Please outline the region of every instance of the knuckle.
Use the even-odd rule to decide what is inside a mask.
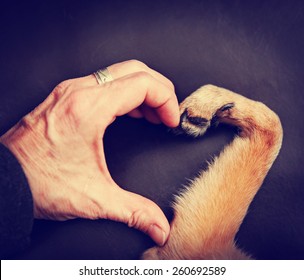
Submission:
[[[80,120],[83,115],[88,104],[87,105],[87,100],[88,99],[84,98],[84,95],[82,91],[75,91],[69,96],[66,108],[66,112],[71,118],[72,119],[77,121]]]
[[[138,229],[144,232],[146,232],[148,229],[149,223],[144,223],[145,218],[147,218],[147,214],[145,210],[144,209],[141,209],[134,211],[128,219],[127,223],[128,225],[128,227],[130,227]]]
[[[55,91],[65,92],[66,90],[66,89],[70,88],[71,85],[73,80],[71,79],[67,79],[69,80],[65,80],[61,82],[55,87],[54,91],[57,90]]]
[[[151,75],[146,72],[142,71],[138,71],[140,72],[137,72],[133,74],[133,78],[139,83],[145,85],[149,84],[151,81]]]
[[[139,70],[144,71],[148,69],[146,68],[148,68],[146,64],[138,60],[134,59],[128,61],[127,62],[132,69],[136,71],[141,71]]]
[[[32,116],[32,112],[28,114],[21,119],[18,124],[19,127],[24,127],[22,128],[27,129],[29,130],[33,127],[34,121],[35,120]]]
[[[71,93],[72,92],[74,87],[73,88],[73,83],[74,79],[69,79],[61,82],[54,88],[51,95],[57,100],[59,100],[59,99],[62,95]]]
[[[56,102],[55,106],[52,106],[48,116],[54,119],[54,123],[60,124],[65,126],[77,128],[81,123],[86,109],[88,105],[86,98],[84,98],[83,92],[79,91],[72,91],[65,100],[64,98],[63,102]]]
[[[168,84],[171,90],[172,89],[174,92],[175,88],[175,87],[172,81],[168,80]]]

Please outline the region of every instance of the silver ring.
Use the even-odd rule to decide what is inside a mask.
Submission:
[[[109,72],[107,68],[102,68],[104,69],[100,69],[93,73],[93,75],[94,75],[96,79],[98,84],[103,84],[107,82],[113,81],[113,78]]]

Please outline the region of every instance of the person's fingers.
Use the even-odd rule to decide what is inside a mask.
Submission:
[[[169,88],[162,83],[161,83],[152,76],[144,72],[138,72],[118,79],[114,82],[107,84],[103,87],[95,88],[96,91],[100,91],[99,95],[102,99],[106,98],[107,102],[105,104],[104,100],[100,100],[101,107],[108,106],[108,111],[112,111],[113,117],[120,116],[128,113],[138,107],[142,104],[153,109],[157,115],[158,118],[166,125],[170,127],[176,127],[179,123],[179,108],[177,99],[174,91]],[[151,117],[153,115],[149,113]],[[153,118],[157,121],[153,116]]]
[[[143,115],[143,117],[149,121],[150,122],[154,124],[160,124],[161,122],[160,118],[159,117],[155,111],[155,110],[149,107],[144,104],[145,105],[140,106],[140,110]]]
[[[170,127],[176,127],[179,123],[179,108],[176,96],[173,90],[172,90],[145,72],[138,72],[121,78],[109,83],[107,83],[102,86],[96,86],[83,89],[76,91],[71,96],[73,107],[70,111],[76,112],[77,118],[81,122],[86,121],[86,127],[89,120],[91,127],[101,127],[105,129],[116,117],[124,115],[136,109],[142,105],[148,107],[152,108],[156,115],[146,110],[144,113],[141,108],[140,111],[152,121],[157,123],[158,119],[166,125]]]
[[[149,67],[145,64],[142,62],[135,60],[130,60],[128,61],[122,62],[114,64],[108,67],[107,66],[108,70],[114,79],[120,78],[127,75],[138,72],[142,72],[142,71],[146,72],[173,90],[174,90],[174,86],[172,82],[167,78],[165,76]]]
[[[137,108],[128,113],[129,116],[135,118],[143,118],[144,116],[141,110],[139,109],[141,108]]]
[[[146,72],[165,85],[174,90],[174,85],[170,80],[160,73],[152,69],[143,63],[139,61],[135,60],[130,60],[128,61],[122,62],[114,64],[108,67],[107,68],[113,79],[118,79],[127,75],[138,72]],[[92,74],[82,77],[69,80],[73,85],[74,89],[78,89],[97,85],[96,77]]]

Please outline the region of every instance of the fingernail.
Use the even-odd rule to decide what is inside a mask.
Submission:
[[[166,235],[164,231],[161,228],[154,224],[150,225],[148,233],[148,234],[159,246],[163,246],[165,244],[166,240]]]

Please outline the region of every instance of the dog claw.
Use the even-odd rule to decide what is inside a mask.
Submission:
[[[181,117],[181,121],[187,121],[194,125],[201,127],[203,127],[207,125],[209,121],[205,118],[201,117],[193,117],[188,115],[187,109],[182,113]]]
[[[234,107],[236,105],[233,103],[229,103],[227,104],[226,104],[219,109],[219,111],[223,112],[230,109]]]
[[[205,127],[208,122],[208,120],[204,118],[200,117],[189,117],[188,115],[188,121],[193,124],[195,125]]]

